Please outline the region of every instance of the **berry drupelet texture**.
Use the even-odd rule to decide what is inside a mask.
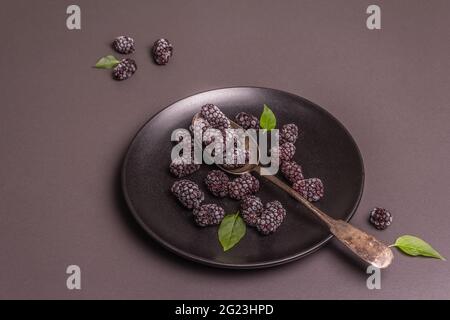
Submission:
[[[260,198],[256,197],[257,196],[250,195],[242,199],[240,204],[242,216],[247,225],[251,226],[253,227],[257,225],[258,220],[261,215],[262,211],[264,207],[262,202]]]
[[[379,230],[383,230],[390,226],[393,220],[392,214],[387,210],[383,208],[380,208],[376,207],[370,212],[370,216],[369,220],[372,225],[377,229]]]
[[[280,226],[284,220],[286,216],[286,211],[282,205],[279,201],[274,201],[267,203],[260,217],[257,222],[257,230],[264,235],[267,235],[275,232]]]
[[[173,48],[172,44],[166,39],[162,38],[155,42],[153,46],[152,51],[153,58],[156,64],[161,65],[166,65],[169,61],[173,54]]]
[[[171,191],[176,197],[180,202],[182,204],[188,209],[192,209],[196,208],[200,206],[204,199],[204,193],[200,189],[198,185],[195,182],[185,179],[174,182],[173,186],[172,184]]]
[[[284,143],[289,142],[294,144],[297,140],[299,135],[299,130],[296,124],[287,124],[283,125],[280,131],[280,144]]]
[[[255,193],[259,191],[259,186],[260,188],[259,182],[255,177],[248,173],[245,173],[240,176],[229,183],[228,186],[229,197],[236,200],[240,200],[247,196]]]
[[[296,191],[306,199],[311,202],[318,201],[324,196],[324,187],[322,181],[318,178],[312,178],[308,179],[300,180],[293,184],[293,189]]]
[[[204,204],[199,207],[194,209],[193,212],[194,219],[197,225],[204,227],[206,226],[217,225],[222,221],[225,215],[224,209],[216,204]]]
[[[204,181],[208,189],[214,196],[219,197],[224,197],[228,195],[228,187],[229,179],[227,175],[222,171],[218,170],[213,170],[209,172]]]
[[[200,113],[202,118],[203,118],[214,128],[223,131],[226,129],[230,128],[230,121],[226,116],[216,105],[211,104],[207,104],[201,107],[201,111]]]
[[[281,165],[281,171],[284,177],[292,183],[294,183],[300,180],[303,180],[304,178],[302,170],[302,168],[299,164],[294,161],[283,161]]]
[[[112,45],[113,49],[119,53],[124,54],[130,54],[134,52],[135,50],[135,44],[134,39],[128,36],[119,36],[113,41]]]
[[[246,130],[249,129],[259,129],[260,127],[258,118],[252,115],[245,112],[241,112],[236,115],[235,119],[236,123],[244,129]]]
[[[116,80],[120,81],[125,80],[129,78],[136,72],[137,68],[137,66],[135,61],[131,59],[122,59],[118,65],[113,69],[113,78]]]
[[[169,167],[169,169],[172,175],[178,178],[181,178],[192,174],[200,169],[200,164],[196,164],[183,157],[180,157],[174,160],[173,160]]]

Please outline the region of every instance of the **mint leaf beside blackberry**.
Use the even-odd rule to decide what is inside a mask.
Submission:
[[[100,59],[98,61],[95,65],[96,68],[105,69],[112,69],[117,66],[120,62],[120,61],[113,56],[112,55],[108,55],[108,56],[103,57]]]
[[[422,256],[435,258],[443,260],[447,260],[443,256],[430,245],[423,240],[417,237],[409,235],[406,235],[399,237],[393,245],[403,252],[411,256]]]
[[[262,115],[261,113],[260,121],[260,125],[261,129],[265,129],[269,131],[275,128],[276,126],[276,118],[274,114],[270,108],[265,104],[264,105],[264,109]]]
[[[224,251],[227,251],[232,248],[245,236],[246,232],[246,226],[238,210],[238,212],[234,214],[229,214],[224,217],[219,227],[218,233],[219,241]]]

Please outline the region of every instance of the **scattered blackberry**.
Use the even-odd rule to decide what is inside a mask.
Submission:
[[[219,197],[224,197],[228,195],[228,187],[229,179],[227,175],[222,171],[218,170],[211,170],[213,171],[209,172],[204,181],[208,189],[214,196]]]
[[[373,226],[377,229],[382,230],[386,229],[392,223],[393,219],[391,213],[387,210],[383,208],[381,208],[375,207],[370,213],[370,218],[369,220]]]
[[[285,178],[288,180],[292,183],[294,183],[300,180],[303,180],[304,178],[302,170],[302,168],[299,164],[294,161],[283,161],[281,165],[281,171]]]
[[[235,119],[236,123],[244,129],[246,130],[249,129],[256,129],[256,130],[260,128],[258,118],[250,114],[243,112],[241,112],[236,115]]]
[[[222,111],[216,106],[212,104],[207,104],[201,107],[201,116],[209,122],[213,128],[218,129],[222,131],[226,129],[230,128],[230,121]]]
[[[296,150],[296,149],[295,145],[289,142],[288,142],[281,144],[277,149],[276,147],[272,149],[272,154],[276,162],[277,160],[281,163],[287,161],[291,161],[295,154]]]
[[[228,189],[230,198],[238,200],[242,200],[245,196],[256,193],[259,189],[259,181],[255,177],[248,173],[245,173],[240,176],[232,181],[228,184]]]
[[[174,183],[171,188],[171,191],[184,206],[189,209],[193,209],[199,207],[204,199],[204,194],[196,183],[192,181],[184,179],[185,180],[179,180]]]
[[[293,189],[299,193],[306,199],[311,202],[320,200],[324,195],[324,187],[322,181],[318,178],[310,178],[312,179],[307,179],[296,181],[293,185]]]
[[[130,54],[134,52],[135,48],[134,39],[128,36],[119,36],[113,41],[112,45],[113,49],[119,53],[124,54]]]
[[[297,141],[299,133],[299,130],[296,124],[287,124],[282,126],[282,128],[280,132],[280,144],[282,144],[288,142],[293,143],[293,144]]]
[[[194,209],[193,212],[194,220],[198,225],[203,227],[212,225],[216,225],[220,224],[225,215],[225,212],[223,208],[215,204],[204,204],[199,207]]]
[[[189,175],[199,170],[200,168],[200,164],[196,164],[191,161],[190,162],[192,163],[188,163],[187,159],[184,157],[180,157],[171,162],[169,169],[172,175],[178,178],[181,178]]]
[[[251,196],[247,196],[241,200],[241,204],[240,205],[241,209],[241,213],[244,220],[249,226],[256,226],[264,206],[260,198],[256,197],[257,196],[249,195]]]
[[[113,77],[115,80],[119,80],[119,81],[128,79],[129,78],[136,72],[137,68],[136,62],[134,60],[130,59],[122,59],[118,65],[113,69]]]
[[[267,235],[276,231],[282,223],[286,215],[286,211],[282,205],[279,201],[273,201],[266,204],[266,206],[257,222],[257,230],[264,235]]]
[[[173,54],[173,47],[167,39],[162,38],[156,41],[155,42],[152,49],[153,58],[156,64],[161,65],[166,65]]]

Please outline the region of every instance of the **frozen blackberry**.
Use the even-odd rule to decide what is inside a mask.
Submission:
[[[213,128],[218,129],[222,131],[226,129],[230,128],[230,121],[222,111],[216,106],[212,104],[207,104],[201,107],[201,116],[210,123]]]
[[[296,191],[306,199],[311,202],[318,201],[324,196],[324,187],[322,181],[318,178],[309,178],[311,179],[307,179],[296,181],[293,185],[293,189]]]
[[[179,180],[174,183],[171,188],[171,191],[184,206],[189,209],[193,209],[200,206],[204,199],[204,193],[200,189],[198,185],[195,182],[185,179]]]
[[[276,162],[277,160],[281,163],[287,161],[291,161],[295,154],[296,150],[296,149],[295,145],[289,142],[286,142],[281,145],[277,148],[272,148],[272,154]]]
[[[227,175],[222,171],[218,170],[214,170],[210,172],[209,172],[204,181],[208,189],[214,196],[219,197],[224,197],[228,195],[228,187],[229,179]]]
[[[288,180],[292,183],[294,183],[300,180],[303,180],[304,178],[302,170],[302,168],[299,164],[294,161],[283,161],[281,165],[281,171],[285,178]]]
[[[113,49],[119,53],[124,54],[130,54],[134,52],[135,50],[135,46],[134,39],[128,36],[119,36],[113,41],[112,45]]]
[[[250,114],[243,112],[241,112],[236,115],[235,119],[236,123],[244,129],[246,130],[249,129],[256,129],[256,130],[260,128],[258,118]]]
[[[286,215],[286,211],[282,205],[279,201],[273,201],[268,203],[267,203],[260,217],[257,222],[257,230],[264,235],[270,234],[276,231],[282,223]]]
[[[118,65],[113,69],[113,78],[120,81],[125,80],[129,78],[136,72],[137,68],[136,62],[134,60],[130,59],[122,59]]]
[[[235,147],[232,151],[225,151],[224,156],[223,163],[222,165],[225,169],[230,170],[234,170],[243,167],[249,160],[249,154],[247,150]]]
[[[152,51],[153,58],[156,64],[161,65],[166,65],[173,54],[173,48],[172,44],[166,39],[162,38],[154,42],[153,46]]]
[[[196,224],[203,227],[213,225],[218,225],[223,219],[225,215],[225,212],[223,208],[215,204],[205,204],[193,210],[193,214]]]
[[[375,228],[379,230],[383,230],[390,226],[393,220],[391,213],[387,210],[383,208],[381,208],[375,207],[370,213],[370,217],[369,221]]]
[[[259,189],[259,181],[255,177],[248,173],[245,173],[240,176],[232,181],[228,185],[228,189],[230,198],[237,200],[241,200],[246,196],[256,193]]]
[[[288,142],[293,143],[293,144],[297,141],[299,133],[299,130],[296,124],[287,124],[282,126],[280,133],[280,144],[282,144]]]
[[[249,226],[256,226],[264,206],[260,198],[256,197],[257,196],[250,195],[241,200],[240,206],[241,208],[241,213],[244,220]]]
[[[172,175],[178,178],[181,178],[189,175],[199,170],[200,168],[200,164],[196,164],[191,160],[189,164],[187,160],[185,157],[180,157],[176,159],[170,164],[169,169]]]

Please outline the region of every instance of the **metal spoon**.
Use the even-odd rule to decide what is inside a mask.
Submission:
[[[303,204],[307,208],[328,227],[331,233],[340,241],[360,258],[373,266],[381,269],[388,267],[391,263],[394,257],[391,249],[371,235],[364,232],[342,220],[337,220],[331,217],[316,207],[288,185],[273,175],[261,175],[260,172],[261,167],[257,164],[246,164],[242,167],[232,170],[227,169],[219,164],[215,164],[222,170],[230,174],[239,175],[246,173],[255,172],[286,192],[296,200]],[[232,129],[243,129],[238,125],[230,120]],[[192,124],[200,117],[197,113],[193,119]]]

